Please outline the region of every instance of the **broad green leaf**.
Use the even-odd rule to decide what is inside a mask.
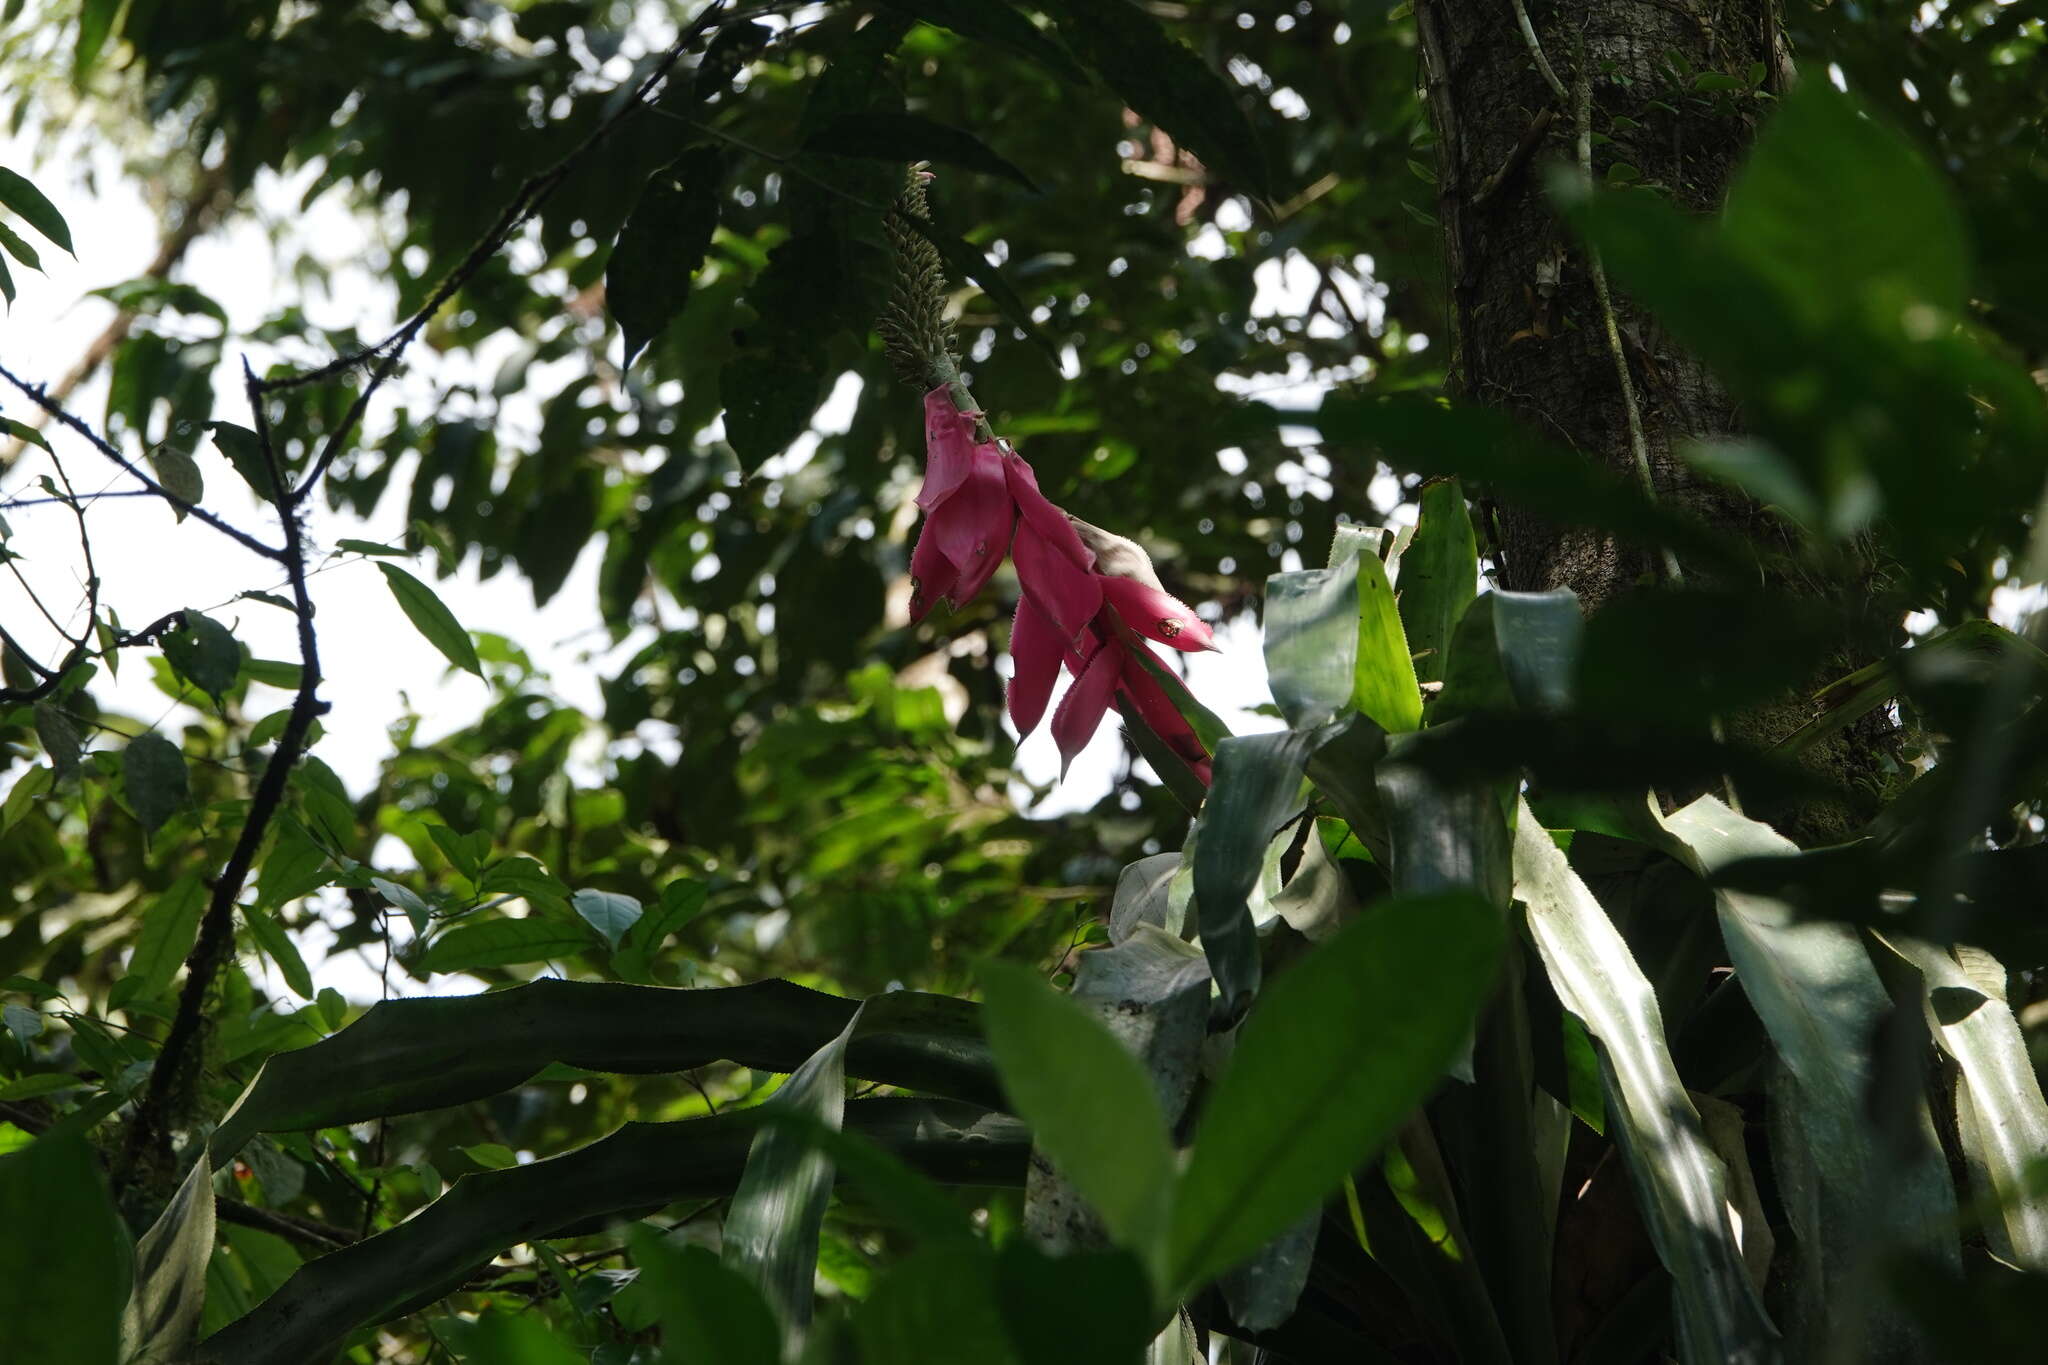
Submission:
[[[40,448],[47,453],[52,450],[47,439],[37,428],[8,418],[0,417],[0,431],[10,438]]]
[[[12,1362],[62,1362],[66,1365],[118,1365],[122,1313],[130,1278],[129,1236],[107,1191],[94,1151],[81,1136],[46,1136],[26,1148],[0,1157],[0,1227],[9,1231],[0,1241],[0,1357]]]
[[[81,89],[85,88],[87,78],[107,40],[112,36],[117,22],[126,9],[123,0],[82,0],[79,13],[79,33],[73,52],[73,82]]]
[[[372,876],[370,880],[372,888],[385,900],[405,913],[416,935],[424,935],[432,921],[432,907],[410,888],[384,878]]]
[[[1787,1201],[1804,1275],[1806,1329],[1817,1343],[1854,1330],[1866,1349],[1886,1358],[1915,1350],[1916,1331],[1904,1313],[1873,1304],[1847,1305],[1874,1241],[1887,1250],[1932,1256],[1959,1270],[1954,1192],[1923,1102],[1916,1104],[1916,1125],[1926,1135],[1917,1158],[1886,1150],[1883,1132],[1870,1120],[1869,1095],[1878,1062],[1873,1050],[1892,1003],[1856,930],[1838,922],[1800,918],[1783,901],[1719,886],[1714,893],[1723,940],[1738,981],[1759,1017],[1789,1078],[1781,1094],[1783,1127],[1777,1141],[1800,1141],[1817,1182],[1809,1200]],[[1662,820],[1669,851],[1703,878],[1741,858],[1795,854],[1796,846],[1766,825],[1735,813],[1709,795]]]
[[[249,1313],[202,1343],[202,1351],[240,1365],[297,1365],[332,1354],[353,1330],[433,1303],[464,1285],[476,1267],[511,1246],[631,1217],[678,1201],[727,1197],[735,1187],[760,1123],[744,1112],[673,1123],[629,1123],[601,1140],[553,1158],[465,1177],[445,1195],[393,1229],[320,1257]],[[1023,1180],[1031,1139],[1017,1120],[958,1102],[896,1099],[849,1100],[844,1126],[881,1144],[911,1166],[944,1183],[1019,1186]]]
[[[419,632],[454,666],[482,678],[482,669],[469,635],[432,590],[417,578],[393,565],[378,563],[378,567],[403,612]]]
[[[1006,0],[882,0],[888,7],[1021,57],[1064,80],[1080,83],[1088,78],[1065,51]]]
[[[764,1129],[787,1133],[824,1155],[841,1181],[861,1188],[873,1208],[885,1211],[888,1218],[914,1236],[927,1241],[973,1243],[977,1238],[967,1210],[946,1196],[930,1179],[908,1166],[900,1157],[863,1135],[827,1125],[818,1115],[787,1106],[764,1106],[755,1114]]]
[[[1291,731],[1234,737],[1217,746],[1211,791],[1200,820],[1193,859],[1194,892],[1200,938],[1222,996],[1221,1007],[1229,1019],[1239,1017],[1259,988],[1260,960],[1249,900],[1265,865],[1267,849],[1283,824],[1301,809],[1300,792],[1304,764],[1321,736]]]
[[[1269,985],[1241,1030],[1227,1070],[1210,1095],[1174,1208],[1169,1301],[1176,1301],[1254,1254],[1332,1192],[1437,1085],[1467,1037],[1495,978],[1506,936],[1501,913],[1467,892],[1382,900]]]
[[[1957,1130],[1980,1197],[1996,1207],[1988,1227],[1992,1248],[1999,1256],[2029,1270],[2048,1270],[2048,1195],[2035,1173],[2048,1150],[2048,1107],[2021,1028],[2004,993],[2005,968],[1987,954],[1966,946],[1945,948],[1898,934],[1885,934],[1884,941],[1919,970],[1926,987],[1925,1009],[1935,1039],[1961,1071],[1956,1091]]]
[[[276,840],[263,860],[258,873],[258,904],[265,909],[276,909],[329,884],[335,875],[326,852],[306,834],[296,821],[287,820],[280,823]]]
[[[995,1269],[995,1297],[1008,1335],[1022,1365],[1133,1365],[1156,1334],[1145,1270],[1139,1260],[1128,1252],[1079,1252],[1050,1257],[1024,1237],[1013,1237],[998,1251]],[[1058,1312],[1047,1312],[1047,1306],[1057,1304]]]
[[[128,802],[147,835],[151,835],[188,801],[188,788],[185,758],[179,748],[153,731],[145,731],[132,739],[122,753],[123,788]]]
[[[53,770],[50,766],[38,764],[28,768],[13,782],[4,801],[0,803],[0,834],[4,834],[34,807],[35,800],[49,790],[55,780]]]
[[[619,893],[583,888],[573,893],[572,904],[577,914],[603,937],[610,948],[616,951],[622,938],[643,915],[642,907],[635,898]]]
[[[1155,1264],[1171,1210],[1175,1158],[1153,1083],[1143,1066],[1082,1004],[1053,990],[1026,967],[991,961],[982,967],[985,1024],[1006,1091],[1016,1108],[1031,1123],[1037,1147],[1090,1203],[1118,1242]]]
[[[496,1143],[482,1143],[461,1148],[463,1154],[478,1165],[491,1170],[505,1169],[518,1165],[517,1154],[504,1144]]]
[[[57,782],[63,782],[76,772],[84,743],[84,735],[76,720],[57,703],[45,701],[34,706],[34,726],[38,740],[51,761]]]
[[[708,888],[703,882],[687,878],[676,878],[663,887],[658,902],[625,931],[624,937],[615,947],[611,965],[619,975],[629,980],[644,983],[651,982],[655,955],[661,952],[669,937],[691,923],[706,907]]]
[[[136,1246],[133,1287],[120,1319],[123,1365],[164,1365],[183,1358],[198,1327],[205,1295],[207,1266],[214,1245],[215,1209],[210,1163],[203,1149],[172,1199]]]
[[[463,1359],[481,1365],[585,1365],[587,1358],[583,1351],[573,1347],[541,1318],[494,1308],[483,1312],[462,1336]]]
[[[586,933],[572,925],[532,916],[524,919],[501,918],[462,923],[435,939],[414,965],[422,973],[442,973],[533,962],[576,955],[592,946]]]
[[[1302,732],[1328,724],[1352,708],[1359,671],[1359,563],[1355,553],[1334,562],[1330,568],[1269,575],[1265,584],[1264,649],[1269,683],[1274,699],[1291,728]]]
[[[1672,1060],[1655,993],[1606,913],[1523,799],[1519,806],[1514,848],[1516,896],[1526,907],[1526,924],[1561,1003],[1596,1041],[1606,1093],[1607,1132],[1617,1141],[1653,1244],[1670,1275],[1681,1360],[1765,1365],[1778,1359],[1777,1335],[1750,1281],[1728,1215],[1727,1174],[1711,1147]]]
[[[1824,314],[1889,305],[1894,310],[1916,302],[1931,305],[1953,318],[1963,310],[1969,283],[1967,233],[1963,218],[1940,175],[1910,142],[1825,81],[1803,81],[1785,98],[1759,135],[1746,165],[1730,186],[1722,219],[1727,240],[1814,313]],[[1858,215],[1832,232],[1815,232],[1815,224],[1829,222],[1843,204],[1882,206],[1882,211]]]
[[[630,366],[637,354],[684,309],[695,273],[703,261],[720,216],[725,162],[723,154],[715,148],[693,147],[647,181],[617,240],[606,268],[604,301],[624,333],[624,364]]]
[[[634,1075],[679,1072],[723,1059],[764,1071],[789,1073],[842,1030],[862,1003],[775,980],[728,988],[687,990],[544,978],[516,988],[474,995],[385,1001],[315,1045],[274,1055],[216,1129],[211,1142],[215,1165],[223,1164],[254,1132],[308,1130],[468,1103],[516,1087],[553,1062]],[[868,1026],[849,1046],[848,1071],[858,1077],[995,1105],[1001,1094],[973,1006],[949,997],[891,991],[865,1003]],[[586,943],[582,929],[564,926]]]
[[[523,855],[513,855],[483,869],[479,884],[481,892],[486,895],[516,895],[538,908],[554,911],[567,911],[572,891],[566,885],[546,871],[538,861]]]
[[[262,952],[273,961],[288,985],[300,998],[310,1000],[314,993],[311,975],[289,932],[267,911],[257,906],[243,906],[243,917]]]
[[[829,1157],[796,1133],[769,1128],[756,1136],[724,1223],[722,1260],[755,1284],[774,1307],[792,1348],[799,1345],[812,1317],[819,1239],[835,1173]],[[843,1031],[806,1060],[766,1103],[779,1110],[808,1115],[830,1130],[842,1126],[845,1104],[845,1053],[862,1014],[858,1009]]]
[[[477,879],[483,858],[487,856],[490,848],[490,837],[481,831],[462,834],[443,824],[427,822],[426,830],[435,847],[447,858],[451,866],[464,877],[473,881]]]
[[[1422,490],[1415,534],[1399,560],[1398,597],[1399,614],[1418,683],[1442,682],[1456,624],[1475,597],[1479,577],[1475,537],[1461,484],[1454,478],[1427,482]]]
[[[39,255],[35,248],[4,222],[0,222],[0,247],[21,263],[34,270],[41,270]]]
[[[25,220],[40,233],[69,253],[73,252],[72,240],[64,218],[49,200],[29,181],[14,171],[0,167],[0,207],[5,207]]]
[[[976,1365],[1037,1365],[1021,1358],[1013,1345],[996,1292],[994,1257],[983,1243],[964,1248],[926,1247],[897,1262],[852,1315],[851,1334],[859,1345],[861,1362],[926,1360],[936,1355]]]
[[[782,1358],[781,1335],[775,1314],[755,1282],[702,1246],[677,1246],[644,1223],[629,1230],[628,1241],[634,1260],[659,1307],[663,1330],[663,1359],[722,1365],[778,1365]]]
[[[230,462],[236,471],[262,501],[268,503],[276,500],[273,476],[263,456],[259,438],[253,430],[230,422],[215,421],[207,423],[216,447]]]
[[[1355,674],[1352,701],[1358,710],[1390,734],[1415,730],[1421,725],[1422,701],[1410,652],[1385,566],[1365,543],[1371,534],[1357,527],[1340,527],[1332,547],[1332,563],[1356,563],[1358,621]]]
[[[235,684],[241,668],[241,647],[233,636],[221,625],[198,611],[187,608],[182,614],[180,627],[163,637],[162,652],[179,676],[209,694],[217,702]]]
[[[1566,588],[1545,592],[1493,592],[1493,624],[1500,668],[1516,704],[1524,710],[1541,714],[1568,711],[1574,699],[1584,621],[1575,593]]]
[[[124,975],[116,981],[109,995],[110,1008],[132,1000],[152,1000],[168,991],[193,944],[208,895],[199,876],[189,874],[155,897],[142,917],[142,926]]]
[[[868,110],[841,114],[809,135],[802,146],[805,152],[877,158],[895,162],[934,162],[1007,179],[1036,194],[1038,188],[1024,172],[968,131],[918,115],[884,110]]]
[[[203,475],[189,451],[167,442],[148,451],[148,459],[159,485],[180,502],[173,503],[174,518],[181,523],[187,515],[187,505],[198,505],[204,498]]]
[[[1093,0],[1050,0],[1042,6],[1056,18],[1062,37],[1083,63],[1093,68],[1134,111],[1163,130],[1223,178],[1254,195],[1267,198],[1274,190],[1266,157],[1257,136],[1237,102],[1236,90],[1182,43],[1168,34],[1158,21],[1134,5],[1097,3]]]
[[[39,1073],[22,1077],[0,1084],[0,1100],[15,1100],[34,1099],[72,1089],[83,1088],[91,1083],[72,1076],[58,1073]]]

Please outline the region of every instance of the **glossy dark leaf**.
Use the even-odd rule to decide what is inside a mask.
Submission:
[[[73,250],[71,237],[63,216],[35,186],[16,172],[0,166],[0,205],[20,216],[40,233],[70,254]]]
[[[624,332],[624,363],[629,367],[640,351],[682,311],[719,219],[723,189],[724,159],[719,150],[694,147],[648,180],[613,249],[605,274],[605,304]]]
[[[123,788],[129,804],[147,834],[152,834],[186,803],[189,795],[185,757],[176,746],[153,731],[144,731],[129,742],[122,754]]]

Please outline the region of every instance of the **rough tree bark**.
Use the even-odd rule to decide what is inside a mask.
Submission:
[[[1629,412],[1585,250],[1562,228],[1546,199],[1544,168],[1575,161],[1577,84],[1583,71],[1589,92],[1595,179],[1624,162],[1689,210],[1716,210],[1749,144],[1764,101],[1703,98],[1692,86],[1699,73],[1724,73],[1746,84],[1760,68],[1767,88],[1780,88],[1791,73],[1774,0],[1529,0],[1530,34],[1520,27],[1515,0],[1418,0],[1417,19],[1428,105],[1438,138],[1439,200],[1453,336],[1453,384],[1464,398],[1508,411],[1535,429],[1634,479]],[[1677,452],[1688,438],[1729,436],[1742,430],[1741,414],[1713,376],[1617,290],[1611,298],[1657,495],[1725,528],[1775,535],[1753,505],[1697,478]],[[1493,507],[1501,586],[1515,590],[1573,589],[1590,613],[1621,592],[1666,573],[1653,557],[1623,548],[1598,532],[1552,526],[1510,506]],[[1881,714],[1808,752],[1804,759],[1830,786],[1873,797],[1880,787],[1886,723]],[[1799,843],[1810,845],[1842,838],[1875,808],[1852,798],[1763,812]],[[1797,698],[1726,720],[1730,738],[1763,747],[1791,733],[1813,713]],[[1532,52],[1531,34],[1566,97],[1560,98]],[[1815,684],[1839,677],[1863,661],[1843,659]]]

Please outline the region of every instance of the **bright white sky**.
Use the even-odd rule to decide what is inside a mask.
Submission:
[[[368,787],[391,747],[385,729],[411,708],[421,714],[425,739],[470,723],[488,699],[481,681],[450,669],[401,614],[370,563],[338,562],[312,579],[329,713],[318,752],[355,792]],[[0,163],[30,175],[68,219],[78,255],[43,249],[46,275],[15,269],[19,295],[0,330],[0,362],[31,382],[59,379],[115,313],[112,305],[86,292],[136,277],[156,251],[162,228],[104,150],[37,167],[27,138],[0,139]],[[314,168],[289,182],[267,177],[254,196],[259,216],[311,248],[335,270],[330,288],[313,294],[283,276],[267,228],[245,217],[195,243],[177,275],[220,302],[238,336],[287,300],[297,300],[313,322],[376,337],[394,325],[392,292],[363,263],[376,257],[372,229],[331,193],[302,214],[297,201]],[[96,502],[89,518],[104,596],[130,628],[181,607],[199,607],[229,626],[260,657],[297,658],[289,614],[234,596],[248,588],[281,588],[269,566],[199,522],[176,523],[169,507],[151,498],[121,498]],[[595,614],[597,553],[585,552],[559,594],[537,611],[525,581],[512,571],[480,582],[472,566],[434,587],[470,631],[502,633],[527,649],[560,696],[594,715],[602,712],[598,684],[641,640],[610,648]],[[28,580],[59,619],[83,609],[74,524],[60,506],[2,508]],[[1278,723],[1246,711],[1269,700],[1256,625],[1248,617],[1222,626],[1223,653],[1192,657],[1191,686],[1237,730],[1256,731]],[[279,527],[204,438],[194,452],[207,479],[206,506],[273,543]],[[1122,754],[1117,725],[1106,724],[1038,815],[1088,807],[1105,791]],[[175,724],[182,713],[151,685],[143,658],[132,656],[118,678],[95,683],[104,704],[150,725]],[[389,495],[367,522],[328,512],[316,501],[308,531],[317,547],[348,537],[397,542],[406,530],[402,496]],[[1318,278],[1305,260],[1293,256],[1258,267],[1257,315],[1297,312]],[[386,386],[366,425],[378,432],[398,402],[426,407],[428,370],[450,379],[449,362],[415,346],[409,375]],[[81,489],[119,489],[133,484],[73,434],[45,428]],[[278,355],[272,346],[231,341],[214,415],[249,424],[236,378],[243,353],[260,374]],[[1280,404],[1312,403],[1324,386],[1305,371],[1233,382]],[[18,584],[0,578],[0,614],[24,641],[53,641]],[[49,458],[32,448],[0,484],[0,499],[31,497]],[[354,997],[376,994],[366,964],[328,960],[315,974]],[[1288,483],[1327,498],[1327,463],[1308,451],[1282,472]],[[1057,772],[1057,753],[1043,732],[1022,747],[1024,775],[1043,784]],[[70,409],[99,428],[105,408],[105,370],[69,400]],[[819,414],[820,430],[844,429],[858,392],[848,379]],[[513,398],[501,419],[512,431],[537,431],[538,411],[530,398]],[[249,699],[252,716],[288,705],[288,694],[257,686]],[[1399,501],[1399,486],[1385,474],[1370,491],[1383,515]],[[33,410],[25,397],[0,392],[0,412],[23,421]],[[1224,239],[1211,228],[1190,247],[1196,255],[1221,255]],[[486,381],[501,357],[486,353],[475,367]],[[594,744],[582,779],[601,781]],[[1363,296],[1352,304],[1377,318],[1380,299]],[[1218,458],[1227,471],[1243,457],[1226,450]],[[543,394],[561,380],[536,371]],[[807,459],[813,436],[785,458]],[[194,336],[212,331],[204,320],[191,323]],[[394,974],[393,989],[420,989]]]

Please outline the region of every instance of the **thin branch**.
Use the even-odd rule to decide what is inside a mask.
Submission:
[[[1515,179],[1528,163],[1557,117],[1555,106],[1547,106],[1538,112],[1500,167],[1488,176],[1473,193],[1470,202],[1474,208],[1481,207]]]
[[[1539,72],[1560,105],[1569,104],[1571,97],[1544,53],[1523,0],[1510,0],[1521,34]]]
[[[215,1214],[220,1220],[261,1230],[291,1241],[325,1250],[351,1245],[358,1239],[346,1230],[314,1219],[256,1207],[222,1196],[215,1196]]]
[[[194,518],[265,558],[281,563],[285,561],[287,551],[270,545],[239,529],[213,513],[174,494],[137,466],[85,422],[69,413],[58,401],[48,396],[42,386],[29,383],[0,365],[0,376],[44,410],[49,415],[84,438],[102,454],[144,485],[147,490]]]
[[[149,1087],[137,1110],[124,1153],[123,1175],[132,1178],[141,1162],[168,1162],[172,1113],[198,1064],[207,998],[219,970],[232,954],[235,907],[271,821],[283,799],[289,774],[304,750],[312,723],[330,708],[316,695],[321,678],[302,534],[297,515],[285,506],[288,483],[276,451],[258,382],[244,358],[245,388],[273,498],[283,512],[284,558],[296,612],[301,674],[290,712],[251,799],[249,811],[202,920],[196,942],[186,960],[186,978],[174,1019],[150,1076]]]
[[[680,35],[635,90],[631,99],[554,165],[524,181],[493,226],[417,311],[399,328],[373,345],[301,374],[257,382],[256,394],[266,395],[324,380],[375,361],[368,382],[326,440],[303,480],[279,505],[288,515],[310,494],[360,422],[373,395],[397,368],[408,346],[436,313],[491,260],[564,181],[577,163],[629,118],[648,106],[648,96],[665,80],[680,57],[714,25],[725,0],[712,0]]]

